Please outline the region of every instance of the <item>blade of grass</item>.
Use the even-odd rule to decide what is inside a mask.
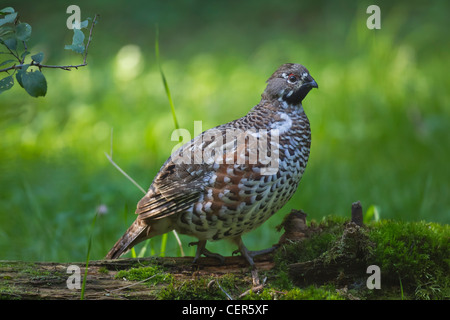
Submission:
[[[157,24],[156,26],[156,32],[155,47],[155,51],[156,61],[159,68],[163,83],[169,102],[171,109],[174,122],[175,126],[175,129],[179,129],[179,127],[177,119],[173,102],[168,84],[164,73],[160,62],[159,45],[159,29]]]
[[[144,257],[148,247],[150,246],[150,240],[152,239],[147,239],[143,246],[139,252],[138,257]],[[153,255],[152,253],[151,255]]]
[[[92,244],[92,240],[94,232],[95,225],[97,218],[98,214],[98,210],[95,214],[94,218],[91,225],[91,230],[88,243],[88,247],[86,259],[85,270],[83,281],[81,289],[80,300],[84,300],[84,297],[86,284],[88,269],[90,259],[90,255]]]
[[[167,244],[167,238],[168,238],[167,234],[164,234],[162,237],[161,244],[161,248],[160,257],[165,257],[165,252]]]
[[[181,241],[176,231],[174,229],[173,233],[179,246],[181,255],[183,257],[185,256]]]
[[[367,210],[364,216],[363,221],[366,224],[370,223],[372,221],[378,222],[380,219],[380,215],[378,207],[374,205],[371,205]]]
[[[105,152],[105,155],[112,165],[120,172],[130,181],[137,187],[145,194],[146,194],[146,191],[133,179],[123,170],[115,163],[109,155]]]
[[[124,223],[125,227],[128,227],[128,223],[127,219],[128,213],[128,206],[126,202],[125,204],[123,214]],[[131,248],[131,256],[134,258],[136,258],[136,253],[134,248],[135,247]],[[111,147],[111,151],[112,153],[112,149]]]
[[[404,293],[402,283],[400,275],[399,277],[400,288],[401,296],[401,300],[404,300]]]

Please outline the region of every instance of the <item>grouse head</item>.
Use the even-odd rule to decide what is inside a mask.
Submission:
[[[318,84],[316,82],[311,76],[308,71],[304,66],[299,64],[288,63],[280,66],[267,81],[267,86],[262,95],[263,99],[284,101],[290,105],[299,105],[312,88],[318,88]]]

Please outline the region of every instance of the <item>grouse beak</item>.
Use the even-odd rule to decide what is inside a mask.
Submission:
[[[316,81],[310,76],[305,80],[309,81],[303,84],[303,86],[306,86],[312,88],[317,88],[319,87]]]
[[[315,80],[313,79],[311,79],[313,80],[306,84],[308,85],[312,88],[319,88],[319,87]]]

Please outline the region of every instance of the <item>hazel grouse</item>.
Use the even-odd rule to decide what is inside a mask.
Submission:
[[[256,255],[270,252],[275,247],[259,251],[249,251],[243,244],[241,236],[258,227],[284,206],[296,191],[308,161],[311,139],[310,125],[302,105],[303,100],[312,88],[318,88],[317,84],[305,67],[299,64],[288,63],[280,66],[267,81],[267,86],[258,105],[252,108],[246,116],[206,131],[181,147],[164,164],[154,179],[147,193],[137,204],[137,218],[106,256],[107,260],[117,258],[142,241],[174,230],[181,234],[189,235],[198,239],[194,263],[202,255],[215,257],[223,260],[222,256],[208,251],[205,246],[208,241],[228,239],[236,244],[241,254],[252,267]],[[227,141],[230,132],[244,132],[244,140]],[[265,158],[256,156],[266,139],[270,140]],[[209,156],[197,162],[200,148],[205,156],[209,146]],[[272,161],[264,161],[270,153]]]

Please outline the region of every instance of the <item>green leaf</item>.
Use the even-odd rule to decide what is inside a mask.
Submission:
[[[80,23],[80,29],[82,29],[88,27],[88,23],[89,23],[88,19],[85,20]]]
[[[16,38],[21,41],[28,41],[31,35],[32,29],[30,25],[26,23],[21,23],[17,25],[16,30]]]
[[[20,72],[20,71],[16,73],[16,79],[20,86],[23,88],[22,80],[22,76],[23,72]]]
[[[36,71],[32,72],[26,72],[22,74],[21,79],[24,88],[30,95],[34,97],[45,96],[45,95],[47,91],[47,83],[45,78],[43,74],[39,71]]]
[[[67,50],[71,50],[77,53],[78,53],[82,54],[84,51],[85,47],[81,45],[65,45],[64,49],[65,48]]]
[[[0,66],[1,66],[17,61],[15,60],[8,60],[4,61],[1,63],[0,62]]]
[[[8,48],[12,51],[16,50],[17,46],[17,39],[11,34],[12,35],[8,35],[5,39],[4,37],[1,42]]]
[[[72,42],[72,45],[83,45],[84,40],[85,36],[83,32],[82,31],[78,29],[74,29],[74,34]]]
[[[5,14],[14,13],[14,9],[11,7],[8,7],[4,8],[0,10],[0,14]]]
[[[42,62],[44,57],[44,53],[43,52],[39,52],[39,53],[32,56],[31,57],[32,60],[38,63],[41,63]]]
[[[71,45],[67,45],[66,44],[65,49],[74,51],[74,52],[83,54],[85,49],[83,42],[85,37],[83,32],[81,30],[77,29],[73,29],[74,33],[73,39]]]
[[[13,23],[17,16],[17,13],[10,13],[4,16],[4,17],[0,19],[0,26],[1,26],[8,23]]]
[[[16,75],[16,79],[21,87],[23,88],[22,77],[23,74],[27,72],[26,71],[30,65],[28,64],[27,64],[22,67],[22,68],[17,71]]]
[[[15,30],[14,26],[10,25],[7,25],[0,27],[0,38],[2,39],[9,34],[13,34],[15,31]]]
[[[8,90],[14,85],[14,81],[12,75],[10,75],[0,80],[0,93],[4,92],[4,91]]]

